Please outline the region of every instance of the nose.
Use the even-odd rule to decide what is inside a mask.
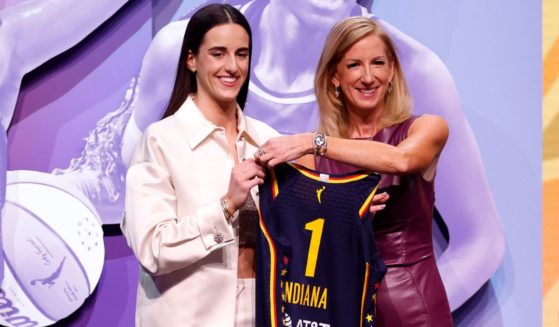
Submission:
[[[233,54],[228,56],[227,56],[225,64],[225,70],[229,73],[235,73],[239,69],[239,65],[237,61],[237,57]]]
[[[362,75],[361,78],[362,83],[366,84],[370,84],[373,83],[375,76],[374,78],[373,70],[369,67],[365,67]]]

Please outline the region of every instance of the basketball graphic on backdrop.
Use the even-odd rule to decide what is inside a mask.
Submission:
[[[95,288],[102,272],[104,257],[103,233],[98,215],[87,199],[57,176],[33,171],[16,171],[8,173],[6,192],[6,200],[2,214],[3,248],[5,258],[4,267],[5,276],[0,289],[0,325],[13,326],[42,326],[52,324],[66,317],[78,309]]]

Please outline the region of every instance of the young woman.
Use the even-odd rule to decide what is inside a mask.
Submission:
[[[136,149],[126,180],[126,215],[122,224],[122,230],[141,265],[140,283],[138,289],[136,320],[138,326],[254,326],[254,237],[257,226],[256,187],[264,176],[264,169],[254,162],[253,155],[261,144],[277,133],[265,124],[244,116],[242,111],[247,95],[252,41],[249,24],[241,13],[229,5],[212,4],[202,8],[192,16],[185,33],[172,97],[163,119],[149,126]]]

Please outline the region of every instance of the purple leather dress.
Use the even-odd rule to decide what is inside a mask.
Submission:
[[[387,175],[383,173],[379,192],[387,191],[390,195],[390,199],[385,209],[376,213],[374,220],[375,236],[378,249],[388,269],[377,295],[377,326],[395,327],[402,326],[410,327],[415,326],[425,327],[429,326],[444,327],[453,325],[446,292],[436,265],[432,242],[432,226],[434,203],[434,183],[425,181],[419,173],[403,176]],[[406,137],[409,127],[416,117],[411,117],[405,121],[382,130],[374,136],[373,140],[397,146]],[[316,157],[316,170],[327,173],[343,173],[353,171],[359,168],[325,158]]]

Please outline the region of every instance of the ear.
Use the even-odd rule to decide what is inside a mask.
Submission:
[[[331,79],[331,81],[335,88],[340,86],[340,84],[341,84],[337,75],[337,72]]]
[[[186,61],[187,68],[191,71],[195,73],[197,69],[196,60],[196,58],[192,52],[192,51],[189,50],[188,55]]]
[[[389,81],[392,81],[394,76],[395,70],[394,65],[394,61],[390,61],[390,68]]]

